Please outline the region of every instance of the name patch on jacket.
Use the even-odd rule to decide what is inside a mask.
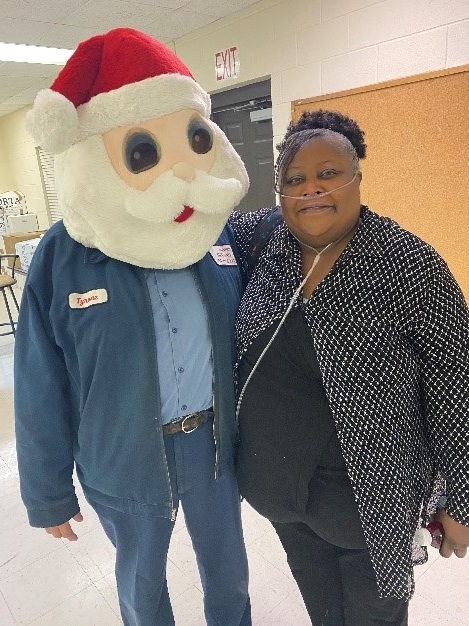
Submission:
[[[230,266],[237,265],[236,259],[230,245],[224,245],[220,246],[211,246],[210,253],[217,264],[220,265]]]
[[[77,309],[87,308],[88,307],[97,304],[104,303],[108,301],[108,294],[106,289],[99,288],[101,289],[95,289],[82,294],[78,293],[73,293],[69,294],[69,304],[70,308]]]

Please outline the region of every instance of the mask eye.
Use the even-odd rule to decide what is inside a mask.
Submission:
[[[205,154],[210,151],[213,145],[213,138],[211,130],[203,123],[199,120],[193,120],[190,124],[188,130],[188,137],[189,143],[193,151],[197,154]]]
[[[136,174],[152,168],[158,163],[161,157],[157,143],[151,135],[143,131],[137,131],[127,136],[125,140],[124,153],[125,165],[129,171]]]

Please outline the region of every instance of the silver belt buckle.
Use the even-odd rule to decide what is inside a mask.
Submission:
[[[198,424],[192,428],[187,430],[185,428],[185,421],[199,414],[198,413],[194,414],[191,414],[186,416],[183,420],[181,426],[182,433],[189,434],[194,431],[198,428],[199,424]]]

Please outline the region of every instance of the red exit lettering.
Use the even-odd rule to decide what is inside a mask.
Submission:
[[[237,77],[239,73],[239,68],[238,49],[236,45],[215,53],[215,64],[216,80],[219,81],[225,80],[231,78]]]

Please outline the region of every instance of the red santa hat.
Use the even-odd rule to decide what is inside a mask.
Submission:
[[[118,28],[80,43],[50,88],[39,92],[26,120],[27,128],[34,139],[44,150],[56,154],[62,152],[74,144],[90,136],[104,133],[116,127],[141,123],[147,120],[188,108],[196,110],[204,117],[210,117],[210,97],[197,83],[186,66],[168,47],[144,33],[128,28]]]

